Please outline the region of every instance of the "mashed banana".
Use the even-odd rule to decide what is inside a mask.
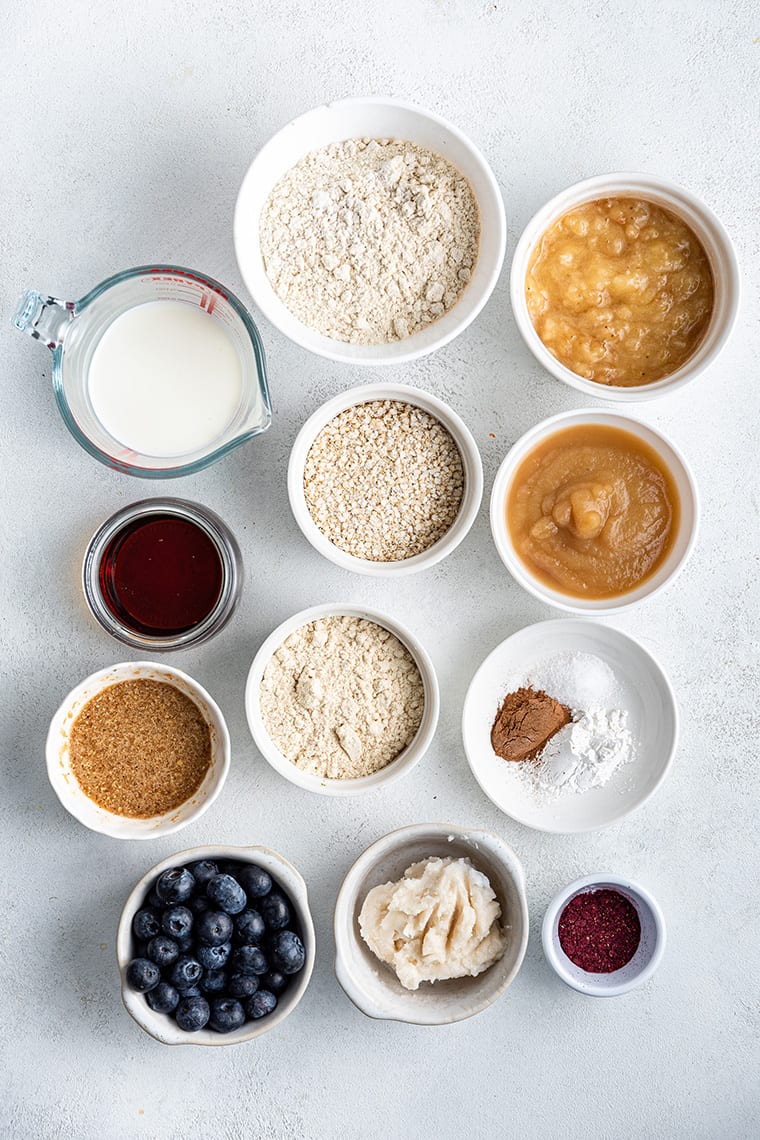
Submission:
[[[465,859],[432,858],[410,866],[400,881],[377,886],[368,893],[359,916],[360,934],[375,955],[394,969],[402,986],[415,991],[423,980],[432,982],[480,974],[503,956],[508,941],[500,924],[501,908],[488,879]]]

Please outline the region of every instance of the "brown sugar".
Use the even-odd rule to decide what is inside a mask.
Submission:
[[[185,802],[200,786],[211,764],[211,739],[209,726],[194,702],[170,683],[141,679],[113,684],[86,703],[72,725],[69,749],[71,769],[83,792],[101,807],[118,815],[136,818],[148,818],[168,812]]]
[[[491,731],[491,743],[497,755],[508,761],[534,760],[539,755],[547,743],[558,731],[572,720],[570,710],[542,690],[521,687],[514,692],[507,694],[499,709]]]

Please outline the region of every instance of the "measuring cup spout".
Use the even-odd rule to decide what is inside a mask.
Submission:
[[[43,342],[52,350],[60,346],[67,327],[74,316],[75,303],[60,300],[29,289],[21,297],[13,319],[14,327]]]

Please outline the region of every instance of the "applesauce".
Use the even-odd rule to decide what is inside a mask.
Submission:
[[[601,384],[628,387],[644,386],[675,373],[693,354],[707,330],[714,304],[714,282],[706,251],[692,230],[680,218],[646,199],[619,197],[586,202],[564,214],[545,231],[532,253],[526,278],[526,300],[530,318],[542,342],[559,361],[577,375]]]
[[[590,423],[559,430],[535,446],[518,467],[507,490],[506,524],[517,554],[528,570],[547,587],[575,597],[601,600],[627,593],[643,583],[660,567],[671,551],[679,526],[680,500],[673,476],[656,451],[633,433],[612,426]]]

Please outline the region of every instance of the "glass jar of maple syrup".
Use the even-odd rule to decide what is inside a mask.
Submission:
[[[115,513],[99,528],[88,545],[83,564],[83,590],[88,607],[101,626],[116,639],[134,648],[165,651],[195,646],[215,635],[232,616],[242,587],[242,559],[236,541],[223,521],[205,506],[174,498],[157,498],[139,501]]]

